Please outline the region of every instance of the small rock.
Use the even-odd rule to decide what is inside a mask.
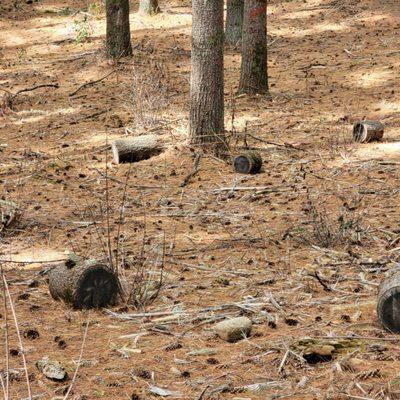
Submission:
[[[249,336],[251,332],[252,324],[251,320],[246,317],[239,317],[232,319],[223,321],[219,323],[215,326],[215,331],[220,338],[228,342],[235,342]]]
[[[51,360],[47,357],[44,357],[36,363],[37,369],[41,372],[48,378],[55,381],[63,381],[67,379],[68,375],[63,366],[57,361]]]
[[[19,382],[23,377],[23,372],[20,370],[12,369],[10,368],[8,372],[8,378],[10,382],[16,381]],[[0,375],[5,381],[7,378],[7,372],[5,371],[1,373]]]
[[[170,370],[172,374],[178,377],[181,376],[181,371],[175,367],[172,367]]]

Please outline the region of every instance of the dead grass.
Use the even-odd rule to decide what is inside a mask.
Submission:
[[[150,56],[150,60],[145,59],[142,63],[135,65],[132,70],[132,77],[130,98],[129,107],[132,114],[132,125],[133,129],[141,131],[150,130],[163,122],[162,112],[166,107],[168,100],[168,93],[166,85],[167,77],[167,70],[163,62]]]
[[[340,200],[341,204],[336,211],[328,211],[326,202],[321,195],[313,196],[307,190],[307,196],[306,203],[303,208],[304,213],[310,218],[305,224],[305,228],[300,227],[293,230],[295,237],[307,244],[307,245],[325,248],[347,248],[356,245],[364,245],[368,230],[365,226],[364,214],[359,209],[363,199],[358,196],[348,198],[341,196]]]

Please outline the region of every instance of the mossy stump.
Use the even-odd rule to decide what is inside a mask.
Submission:
[[[93,260],[79,261],[70,258],[63,264],[56,266],[49,274],[49,288],[51,296],[56,300],[62,300],[76,309],[82,309],[99,308],[114,305],[117,299],[120,287],[117,275],[106,265]]]

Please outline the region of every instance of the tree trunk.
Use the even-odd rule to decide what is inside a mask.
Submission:
[[[13,223],[17,221],[21,214],[21,212],[16,203],[9,200],[0,200],[0,234],[4,228],[10,227]]]
[[[118,277],[112,270],[105,265],[92,260],[86,261],[73,261],[70,258],[66,263],[59,265],[49,272],[49,287],[50,293],[54,299],[63,301],[70,304],[76,309],[100,308],[115,304],[120,289]]]
[[[112,143],[112,148],[115,164],[125,163],[132,163],[148,159],[163,152],[163,146],[159,141],[157,135],[144,135],[142,136],[125,138],[117,140]]]
[[[262,164],[262,158],[260,153],[255,151],[248,151],[243,153],[242,153],[235,157],[233,163],[235,171],[239,173],[248,174],[257,174],[261,170]]]
[[[139,9],[139,13],[147,15],[152,15],[156,14],[160,12],[160,9],[158,4],[158,0],[140,0]]]
[[[353,131],[353,138],[355,142],[365,143],[366,142],[377,141],[381,140],[384,134],[384,126],[381,122],[377,121],[359,121],[354,124]]]
[[[400,334],[400,273],[398,270],[394,270],[391,275],[381,282],[378,295],[377,308],[378,319],[384,328],[392,333]]]
[[[239,88],[239,93],[260,94],[268,93],[267,57],[266,13],[266,0],[245,0],[244,11],[243,33],[242,44],[242,55],[241,74]]]
[[[223,69],[223,45],[224,41],[223,22],[223,0],[193,0],[192,5],[193,20],[192,27],[192,61],[190,96],[190,134],[192,145],[211,145],[217,150],[225,145],[224,126],[224,92]]]
[[[131,55],[132,51],[130,35],[129,10],[129,0],[106,0],[106,16],[107,20],[106,43],[106,49],[107,57],[113,58],[117,58]]]
[[[242,39],[243,18],[244,8],[244,0],[227,0],[227,12],[225,34],[225,39],[226,43],[233,45],[237,45]]]

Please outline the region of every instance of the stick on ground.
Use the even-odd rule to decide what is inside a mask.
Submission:
[[[114,70],[97,80],[93,81],[90,81],[85,83],[80,86],[74,91],[69,94],[69,97],[71,97],[78,93],[81,90],[88,86],[90,86],[100,82],[104,80],[116,71]]]
[[[180,187],[185,187],[195,175],[199,172],[199,166],[200,160],[202,155],[200,153],[196,153],[194,162],[193,166],[193,170],[186,176]]]

